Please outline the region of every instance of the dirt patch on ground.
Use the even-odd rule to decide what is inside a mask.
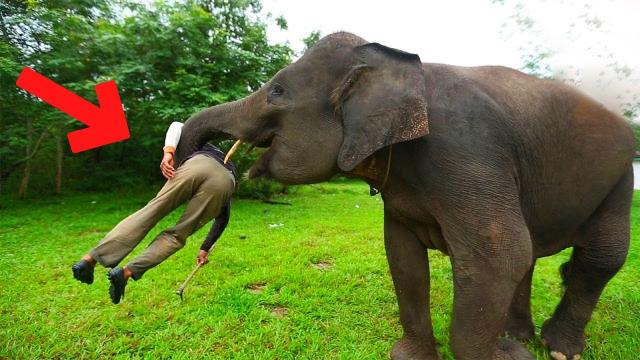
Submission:
[[[263,293],[266,287],[266,282],[258,282],[256,283],[255,283],[247,285],[246,290],[251,293],[254,294],[258,294]]]
[[[277,318],[281,318],[287,315],[289,311],[288,308],[287,308],[283,306],[273,306],[275,307],[271,307],[270,311],[272,315],[273,316]]]
[[[87,236],[91,236],[101,234],[99,235],[104,235],[110,230],[107,228],[98,227],[96,228],[90,228],[76,233],[76,236],[84,237]]]
[[[328,260],[322,260],[320,261],[314,262],[310,265],[315,269],[323,271],[327,271],[330,270],[333,266],[333,264]]]

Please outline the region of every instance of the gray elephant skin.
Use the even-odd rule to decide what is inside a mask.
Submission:
[[[522,341],[534,337],[530,307],[531,279],[536,260],[573,246],[572,258],[560,268],[566,290],[552,317],[543,324],[541,337],[555,359],[578,358],[585,345],[584,329],[606,284],[626,262],[630,235],[629,218],[632,193],[634,140],[627,122],[587,96],[562,83],[539,79],[509,68],[493,66],[463,67],[421,62],[420,57],[341,32],[325,36],[294,63],[281,70],[259,90],[242,99],[203,110],[186,121],[176,155],[176,162],[205,142],[220,135],[268,148],[247,173],[250,178],[263,176],[289,184],[323,182],[338,173],[360,178],[381,191],[384,202],[384,236],[385,248],[399,306],[403,335],[391,348],[392,359],[439,359],[430,317],[428,249],[436,249],[450,256],[453,271],[454,299],[450,339],[456,359],[534,359],[521,343],[504,337],[505,332]]]

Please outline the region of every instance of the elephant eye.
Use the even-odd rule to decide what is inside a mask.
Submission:
[[[275,96],[279,96],[284,94],[284,89],[281,85],[277,84],[275,84],[272,88],[270,92],[270,94]]]

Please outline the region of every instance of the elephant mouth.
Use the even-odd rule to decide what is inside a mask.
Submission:
[[[237,151],[242,143],[247,143],[251,145],[247,152],[249,152],[255,148],[268,148],[256,161],[250,168],[245,175],[249,179],[251,179],[266,175],[269,162],[274,152],[275,139],[277,138],[277,134],[275,132],[250,141],[241,139],[236,140],[232,147],[227,153],[224,160],[225,164],[229,161]]]

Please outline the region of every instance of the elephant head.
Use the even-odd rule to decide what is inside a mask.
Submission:
[[[393,144],[421,137],[428,133],[426,88],[422,65],[418,56],[366,41],[350,33],[336,33],[324,37],[298,60],[280,71],[259,90],[240,100],[208,108],[192,116],[184,125],[176,154],[177,162],[215,136],[222,135],[268,149],[249,170],[249,178],[264,176],[289,184],[310,183],[324,181],[339,172],[350,173],[360,163],[378,150]]]

